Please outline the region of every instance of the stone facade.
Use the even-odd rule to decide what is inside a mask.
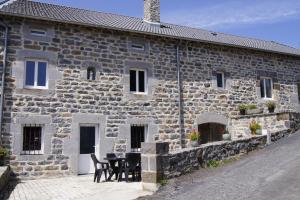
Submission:
[[[181,41],[179,50],[182,82],[184,124],[183,131],[180,130],[179,119],[176,56],[176,50],[177,40],[168,38],[66,24],[25,19],[14,17],[4,17],[4,21],[9,25],[8,66],[5,87],[4,115],[2,135],[2,144],[11,150],[10,163],[15,174],[23,177],[77,174],[78,151],[78,131],[80,123],[92,123],[98,125],[100,132],[100,146],[101,159],[108,152],[119,152],[130,151],[129,143],[130,139],[130,124],[137,124],[147,125],[149,130],[148,142],[160,141],[169,142],[171,151],[184,148],[188,141],[185,136],[192,128],[196,127],[206,113],[213,113],[221,116],[220,120],[229,124],[231,118],[238,116],[238,105],[242,103],[253,103],[265,109],[265,101],[260,98],[258,83],[258,77],[270,73],[274,81],[274,99],[278,105],[277,111],[295,111],[299,110],[297,94],[296,77],[300,75],[300,59],[296,57],[203,43],[187,41]],[[46,129],[45,151],[43,155],[35,156],[20,156],[21,126],[28,123],[33,124],[44,124]],[[49,88],[45,90],[24,89],[24,61],[29,58],[47,60],[49,64]],[[139,68],[147,70],[148,78],[148,95],[133,94],[128,92],[129,79],[128,68]],[[220,70],[226,74],[226,89],[217,89],[214,73]],[[47,31],[47,36],[43,37],[31,36],[27,31],[32,27],[39,27]],[[86,80],[86,72],[88,67],[96,67],[96,80]],[[145,44],[144,51],[139,51],[131,49],[129,44],[134,41]]]

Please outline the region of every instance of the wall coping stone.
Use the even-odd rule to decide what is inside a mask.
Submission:
[[[245,115],[241,115],[233,117],[230,118],[232,119],[243,119],[248,118],[259,117],[274,116],[286,114],[293,114],[297,112],[275,112],[273,113],[265,113],[259,114]]]
[[[8,180],[9,182],[10,174],[10,167],[8,166],[2,166],[4,167],[0,167],[0,191],[2,191],[7,184]]]
[[[241,138],[236,140],[226,141],[220,141],[204,144],[200,145],[197,147],[190,147],[176,150],[176,151],[169,152],[169,155],[174,155],[185,152],[193,151],[199,149],[208,148],[206,147],[220,146],[226,144],[237,143],[242,142],[253,139],[257,139],[267,137],[266,135],[256,135],[246,138]]]

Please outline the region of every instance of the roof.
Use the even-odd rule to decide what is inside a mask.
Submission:
[[[163,23],[159,26],[152,25],[148,23],[143,22],[143,19],[139,18],[99,12],[63,6],[44,3],[28,0],[9,0],[11,1],[4,0],[0,5],[0,14],[7,15],[51,21],[74,24],[118,30],[168,37],[179,39],[196,41],[244,48],[252,49],[261,51],[279,53],[289,55],[300,56],[300,50],[292,47],[275,42],[249,38],[220,33],[213,32],[205,30],[165,23]]]

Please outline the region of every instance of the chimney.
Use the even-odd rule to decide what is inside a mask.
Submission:
[[[147,23],[159,25],[160,23],[160,0],[144,0],[144,22],[148,22]]]

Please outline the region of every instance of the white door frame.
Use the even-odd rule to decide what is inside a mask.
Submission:
[[[78,145],[79,149],[78,156],[78,166],[80,166],[80,139],[81,141],[80,134],[81,136],[80,129],[82,127],[95,127],[95,154],[98,159],[99,159],[100,153],[100,133],[99,124],[95,124],[83,123],[84,124],[79,124],[79,138]],[[79,168],[78,170],[78,174],[81,174]],[[92,164],[92,160],[90,158],[90,164]],[[95,171],[90,171],[90,173],[92,173]],[[92,168],[94,168],[94,165],[92,165]]]

